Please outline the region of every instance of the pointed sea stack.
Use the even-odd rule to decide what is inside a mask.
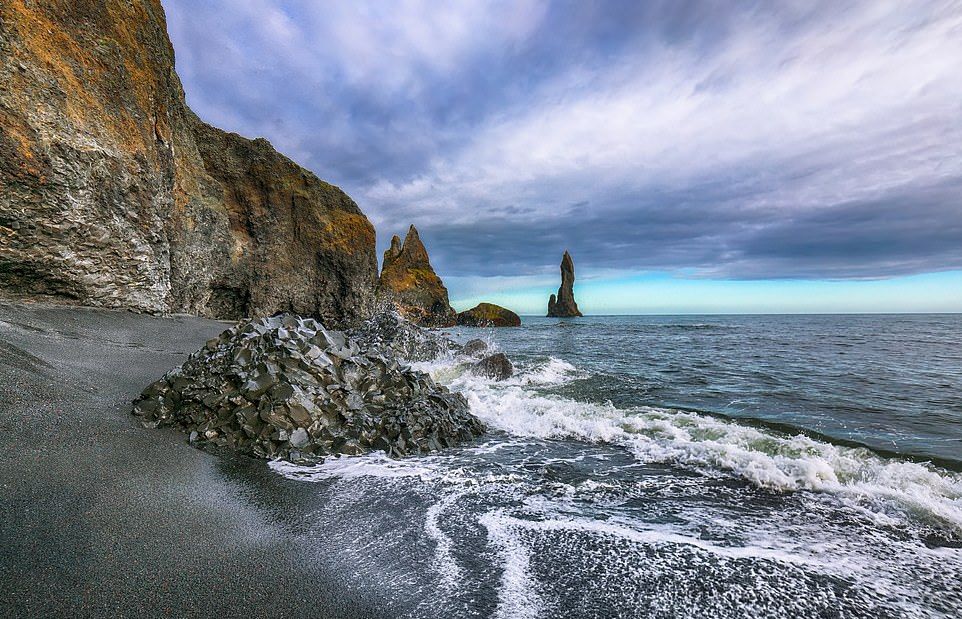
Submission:
[[[391,247],[384,253],[383,265],[380,277],[379,294],[382,299],[394,303],[403,316],[421,326],[438,327],[454,326],[456,322],[456,312],[450,305],[447,291],[442,281],[433,270],[425,247],[420,239],[417,229],[411,225],[402,245],[399,237],[395,235],[392,239]]]
[[[575,279],[573,261],[568,251],[565,251],[560,267],[561,268],[562,282],[559,288],[557,297],[552,294],[549,299],[547,317],[579,317],[584,315],[579,310],[573,294],[573,284]]]

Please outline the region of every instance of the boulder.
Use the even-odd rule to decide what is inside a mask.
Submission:
[[[242,323],[222,333],[158,381],[148,386],[134,404],[133,411],[147,427],[173,426],[189,434],[193,444],[218,446],[265,458],[311,461],[333,454],[358,454],[381,449],[393,456],[423,453],[471,440],[484,432],[483,423],[470,413],[465,398],[437,384],[427,375],[400,364],[395,358],[361,350],[358,344],[341,332],[324,329],[317,321],[287,314]]]
[[[382,269],[378,289],[379,298],[386,303],[393,304],[403,317],[421,326],[434,327],[447,327],[456,325],[456,313],[449,303],[448,291],[431,266],[427,252],[416,228],[411,225],[402,245],[398,236],[394,236],[390,247],[384,254]]]
[[[574,298],[573,289],[573,284],[575,279],[573,261],[568,251],[565,251],[563,257],[560,267],[562,280],[557,297],[553,294],[549,297],[547,317],[579,317],[583,315],[578,308]]]
[[[484,353],[489,348],[485,341],[478,339],[472,339],[463,345],[461,352],[462,355],[470,357],[477,357]]]
[[[473,308],[457,314],[457,325],[461,326],[480,327],[516,327],[521,326],[521,322],[520,318],[516,313],[495,304],[487,303],[481,303]]]
[[[475,374],[498,380],[504,380],[511,377],[514,373],[514,369],[512,363],[504,353],[496,353],[483,359],[472,366],[472,370]]]

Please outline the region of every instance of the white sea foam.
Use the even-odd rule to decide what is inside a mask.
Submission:
[[[479,521],[487,530],[489,543],[495,547],[500,555],[503,572],[498,593],[499,602],[493,617],[501,619],[533,619],[538,616],[543,608],[544,603],[536,589],[536,583],[529,568],[529,555],[522,542],[512,530],[515,519],[504,514],[503,510],[495,510],[481,515]]]
[[[835,494],[883,519],[893,515],[914,517],[962,532],[962,475],[930,465],[879,457],[867,449],[839,446],[802,435],[790,436],[692,412],[645,407],[623,410],[608,404],[580,402],[553,395],[539,394],[534,387],[543,376],[562,382],[579,372],[572,365],[552,360],[501,384],[466,372],[449,374],[447,384],[467,397],[473,412],[493,427],[519,437],[564,438],[619,445],[628,449],[639,461],[678,464],[708,470],[728,470],[761,487],[781,491],[810,490]]]
[[[428,509],[425,515],[424,529],[429,538],[435,542],[435,568],[441,578],[442,587],[447,591],[455,591],[463,579],[463,571],[455,559],[452,550],[452,540],[445,534],[440,525],[443,514],[454,506],[457,501],[467,493],[463,491],[449,493]]]
[[[298,465],[282,460],[271,461],[269,465],[274,471],[287,477],[304,481],[318,482],[326,480],[368,477],[408,477],[433,478],[437,471],[425,461],[413,458],[403,459],[394,459],[379,451],[375,451],[362,456],[329,458],[320,464],[309,466]]]
[[[641,462],[677,464],[711,472],[729,471],[760,487],[780,491],[809,490],[833,494],[874,518],[880,525],[911,517],[962,533],[962,475],[929,465],[881,457],[866,449],[840,446],[801,435],[791,436],[693,412],[645,407],[621,409],[607,403],[582,402],[537,392],[539,387],[563,384],[584,374],[571,364],[554,358],[522,367],[515,377],[501,383],[471,374],[464,363],[449,360],[415,365],[466,396],[473,412],[492,427],[516,436],[546,439],[563,438],[624,446]],[[317,480],[335,477],[380,476],[415,476],[436,478],[439,473],[431,458],[393,460],[380,453],[357,458],[338,458],[309,469],[274,462],[275,469],[290,476]],[[497,441],[478,448],[498,449]]]

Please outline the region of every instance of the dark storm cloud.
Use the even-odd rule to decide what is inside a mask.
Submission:
[[[413,222],[419,226],[439,271],[453,277],[528,276],[555,271],[560,250],[571,248],[583,272],[669,271],[704,277],[769,278],[874,278],[962,267],[962,193],[962,12],[956,2],[850,3],[608,2],[316,3],[261,0],[195,2],[164,0],[188,100],[205,120],[250,136],[266,136],[283,152],[350,192],[378,227],[380,246]]]

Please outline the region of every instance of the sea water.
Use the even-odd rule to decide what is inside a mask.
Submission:
[[[962,315],[837,316],[660,316],[563,319],[525,318],[521,329],[453,329],[455,339],[481,337],[515,361],[517,375],[502,383],[477,377],[456,357],[415,366],[465,396],[491,433],[473,444],[425,457],[393,460],[379,454],[330,460],[315,468],[273,463],[277,473],[303,482],[303,491],[321,497],[307,527],[318,539],[348,549],[349,561],[339,554],[337,569],[351,569],[354,581],[378,595],[399,615],[424,617],[962,617]]]

